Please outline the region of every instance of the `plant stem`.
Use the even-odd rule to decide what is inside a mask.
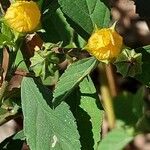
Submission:
[[[106,69],[105,71],[106,67],[106,66],[107,65],[103,64],[99,67],[101,67],[101,88],[100,86],[102,101],[103,99],[103,104],[106,114],[108,121],[108,122],[110,129],[114,128],[115,124],[115,117],[113,105],[112,98],[110,92],[110,90],[108,84],[108,80],[106,74]]]
[[[118,90],[116,84],[115,76],[113,70],[112,64],[110,64],[105,67],[106,69],[106,74],[108,81],[109,86],[111,94],[111,96],[115,97],[116,95],[117,97]]]
[[[11,112],[6,114],[5,113],[5,118],[0,118],[0,126],[4,124],[13,119],[17,118],[21,116],[21,113],[19,112]]]
[[[8,86],[8,82],[7,81],[3,81],[3,82],[0,88],[0,105],[2,105],[2,101],[5,93]]]

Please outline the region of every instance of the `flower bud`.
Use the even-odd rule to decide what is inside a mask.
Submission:
[[[12,3],[9,8],[8,8],[4,17],[5,20],[7,25],[15,31],[20,32],[25,32],[23,33],[30,32],[36,29],[39,24],[41,15],[41,13],[39,9],[37,4],[35,2],[31,1],[17,1],[13,3]]]
[[[109,28],[97,29],[96,30],[91,36],[88,41],[86,48],[89,53],[95,57],[100,61],[107,63],[113,60],[118,56],[121,51],[122,46],[123,44],[123,40],[121,36],[115,31],[114,26],[113,26]]]

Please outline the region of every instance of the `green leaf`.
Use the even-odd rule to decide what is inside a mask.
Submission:
[[[103,111],[98,108],[97,103],[100,103],[100,101],[96,92],[96,90],[92,81],[90,77],[87,78],[85,78],[79,85],[81,93],[80,108],[83,109],[84,112],[86,112],[90,119],[89,118],[92,128],[92,134],[93,138],[89,137],[88,132],[87,126],[88,126],[86,119],[87,120],[86,116],[81,112],[83,111],[79,111],[78,116],[79,116],[79,120],[78,121],[80,124],[80,133],[84,136],[81,136],[81,140],[82,144],[84,143],[83,147],[82,148],[86,150],[90,148],[90,145],[93,144],[92,147],[93,145],[92,150],[93,148],[96,150],[97,147],[99,142],[100,142],[101,136],[101,130],[103,118]],[[94,142],[92,144],[92,139]]]
[[[13,41],[14,37],[14,36],[10,28],[10,26],[9,28],[6,24],[2,23],[1,32],[1,33],[7,37],[8,41]]]
[[[136,76],[136,80],[137,79],[144,84],[148,86],[150,86],[150,69],[149,65],[150,67],[150,62],[147,60],[150,60],[150,45],[149,45],[135,49],[136,52],[138,52],[142,53],[142,63],[143,61],[142,68],[142,73]]]
[[[125,92],[121,94],[116,97],[114,101],[114,107],[115,113],[117,120],[122,121],[125,125],[129,125],[133,124],[132,125],[136,123],[137,122],[137,118],[136,117],[133,113],[132,109],[133,107],[132,108],[133,99],[133,95],[130,93],[125,93]],[[130,96],[130,100],[129,98]]]
[[[142,72],[142,54],[140,53],[136,53],[134,50],[124,49],[120,55],[119,55],[114,63],[116,65],[117,71],[117,72],[121,73],[124,77],[128,76],[133,77],[137,75],[137,74],[141,74]]]
[[[41,78],[43,84],[47,86],[54,86],[57,82],[59,78],[59,71],[57,70],[54,74],[53,76],[49,76],[45,79]]]
[[[11,42],[10,42],[8,37],[3,34],[0,33],[0,46],[7,45],[5,44],[10,44],[11,46]]]
[[[1,27],[0,40],[0,46],[4,46],[5,45],[10,46],[14,46],[14,36],[12,32],[8,26],[3,23],[2,23]]]
[[[109,10],[107,1],[99,0],[63,0],[59,0],[59,3],[62,10],[67,16],[69,18],[68,22],[70,20],[75,23],[71,23],[71,24],[76,31],[80,34],[81,34],[81,30],[85,32],[90,35],[93,31],[95,27],[95,25],[100,28],[104,27],[108,27],[110,19],[110,10]],[[82,34],[81,36],[82,36],[86,37]]]
[[[36,2],[38,5],[40,9],[41,9],[44,1],[42,0],[37,0]]]
[[[54,107],[55,107],[61,103],[71,92],[84,78],[86,76],[94,69],[97,64],[97,60],[95,58],[91,57],[92,58],[88,58],[80,60],[72,64],[67,68],[65,72],[60,78],[57,84],[54,92],[54,96],[53,103]]]
[[[56,11],[59,7],[58,1],[54,0],[45,1],[41,0],[38,1],[42,1],[42,8],[43,16],[44,20],[46,16],[47,17]]]
[[[19,49],[17,52],[15,60],[14,65],[16,68],[16,69],[20,69],[28,72],[28,69],[23,57],[21,50]]]
[[[146,133],[149,133],[150,131],[150,117],[145,113],[139,120],[137,124],[137,127],[138,131]],[[149,111],[149,110],[148,109],[148,111]]]
[[[22,130],[20,131],[16,134],[15,135],[13,138],[14,140],[18,139],[25,140],[25,138],[24,131]]]
[[[79,34],[75,33],[74,36],[74,42],[76,46],[76,47],[81,48],[85,47],[86,42]]]
[[[134,93],[132,106],[134,115],[138,118],[140,118],[143,114],[144,101],[145,89],[144,87],[141,87],[136,93],[135,95]]]
[[[140,51],[140,52],[144,50],[145,51],[149,53],[150,53],[150,45],[147,45],[136,49],[136,51]]]
[[[105,136],[105,137],[100,143],[97,150],[113,150],[111,149],[116,150],[122,150],[128,143],[132,141],[133,137],[126,132],[125,130],[120,128],[121,129],[116,129],[118,128],[114,129]]]
[[[79,87],[76,87],[65,100],[69,105],[73,113],[75,118],[76,118],[78,129],[80,135],[81,149],[84,150],[91,150],[96,149],[97,145],[97,141],[98,143],[101,139],[101,133],[100,135],[102,122],[103,115],[103,111],[101,106],[100,101],[93,83],[90,78],[89,76],[83,80],[79,85]]]
[[[57,66],[59,62],[59,59],[56,53],[54,51],[50,50],[58,45],[56,45],[51,43],[45,43],[45,45],[43,45],[43,49],[36,48],[38,49],[36,50],[35,48],[34,56],[30,58],[31,64],[30,69],[34,71],[36,77],[40,76],[41,77],[44,79],[45,79],[49,76],[54,76],[56,71],[57,71]]]
[[[7,110],[2,109],[4,110],[1,109],[0,112],[1,110],[0,117],[0,124],[2,124],[10,120],[10,119],[15,117],[17,113],[18,115],[19,113],[19,107],[16,103],[15,105],[12,109],[11,111]]]
[[[116,97],[115,96],[114,103],[114,107],[115,113],[117,120],[121,121],[125,124],[123,125],[131,126],[135,127],[136,124],[141,116],[142,116],[143,112],[142,113],[143,109],[144,95],[144,91],[143,87],[139,89],[136,94],[133,94],[125,92],[121,94]]]
[[[0,107],[0,117],[8,112],[6,109]]]
[[[43,35],[43,37],[44,41],[53,43],[57,43],[61,41],[63,41],[63,46],[65,46],[69,44],[70,44],[70,43],[72,39],[73,34],[73,30],[70,26],[66,21],[66,19],[60,9],[56,9],[58,10],[53,13],[49,14],[45,17],[45,18],[42,25],[43,25],[43,29],[46,31]]]
[[[63,103],[60,105],[54,110],[50,108],[48,104],[47,104],[49,99],[49,102],[52,94],[52,93],[48,92],[47,93],[41,85],[39,86],[35,83],[33,79],[29,78],[24,78],[22,82],[21,90],[22,106],[24,118],[24,133],[27,139],[27,142],[32,150],[42,150],[40,149],[49,150],[53,149],[56,150],[71,150],[71,149],[75,150],[79,150],[80,148],[79,135],[77,131],[77,127],[75,123],[74,118],[67,104]],[[42,91],[44,90],[45,92]]]

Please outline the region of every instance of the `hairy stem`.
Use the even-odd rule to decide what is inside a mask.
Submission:
[[[106,66],[107,65],[103,64],[99,67],[101,67],[101,88],[100,86],[102,101],[103,99],[103,104],[106,114],[108,121],[108,122],[110,129],[114,128],[115,124],[115,117],[113,105],[112,99],[108,83],[108,80],[106,74]]]
[[[9,112],[11,113],[6,113],[4,118],[0,118],[0,126],[4,124],[13,119],[17,118],[21,116],[21,113],[19,112]]]
[[[106,74],[108,81],[109,86],[111,94],[111,96],[115,97],[116,95],[117,97],[118,90],[116,85],[115,76],[113,70],[112,64],[110,64],[105,67],[106,69]]]
[[[0,89],[0,105],[2,105],[2,101],[5,93],[8,86],[8,82],[6,81],[4,81],[1,86]]]

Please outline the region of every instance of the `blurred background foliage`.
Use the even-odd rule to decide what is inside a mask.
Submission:
[[[149,84],[149,79],[150,69],[147,69],[149,65],[148,61],[150,57],[149,50],[149,46],[146,50],[138,47],[141,47],[150,44],[150,0],[109,0],[109,5],[108,12],[111,7],[112,22],[118,19],[117,29],[122,36],[123,36],[125,45],[131,47],[131,49],[136,49],[136,53],[137,52],[145,51],[141,53],[143,53],[143,70],[142,75],[138,75],[134,78],[128,77],[124,78],[119,74],[115,74],[115,83],[120,94],[114,98],[114,105],[117,122],[118,126],[125,126],[125,127],[131,136],[133,132],[131,127],[138,125],[138,130],[146,132],[135,136],[134,141],[132,135],[131,137],[126,135],[123,129],[121,137],[125,139],[127,138],[130,143],[125,149],[129,150],[133,149],[138,150],[146,150],[150,149],[150,134],[146,133],[150,131],[150,125],[149,127],[150,119],[149,113],[150,109],[150,99],[149,88],[144,88],[141,82],[136,79],[139,79],[146,84]],[[47,1],[39,0],[38,2],[43,14],[41,26],[45,31],[43,32],[38,32],[38,35],[42,38],[40,39],[35,38],[35,43],[39,45],[41,44],[40,41],[41,39],[46,42],[59,44],[57,43],[62,42],[61,46],[66,48],[75,47],[82,48],[85,44],[85,39],[86,41],[94,29],[85,26],[87,22],[90,24],[90,20],[86,19],[86,17],[82,24],[76,24],[73,20],[78,20],[82,18],[81,16],[76,16],[74,19],[72,14],[66,15],[67,9],[73,9],[76,11],[74,6],[69,8],[69,6],[64,7],[63,14],[60,8],[57,0],[53,0]],[[1,132],[3,132],[1,137],[1,141],[12,132],[17,131],[22,127],[22,119],[16,119],[10,123],[1,127],[0,128]],[[95,84],[97,91],[99,91],[100,84],[100,74],[97,68],[92,74],[92,78]],[[104,137],[108,132],[108,123],[105,118],[102,130],[102,136]],[[8,0],[4,0],[6,1],[1,1],[1,7],[3,7],[3,11],[1,11],[1,15],[7,9],[10,4]],[[56,72],[54,78],[49,78],[53,86],[57,82],[59,74]],[[81,53],[73,52],[67,52],[68,57],[75,57]],[[30,47],[29,52],[32,56],[33,55],[31,47],[32,43],[27,39],[26,43],[29,43],[25,46]],[[64,63],[60,65],[60,73],[62,73],[68,64]],[[120,132],[116,131],[111,133],[110,138],[115,136],[117,137]],[[45,79],[43,82],[46,85],[50,85]],[[99,27],[104,26],[101,21],[99,23]],[[114,73],[117,69],[113,66],[112,69]],[[99,18],[92,18],[96,20],[98,23],[98,19]],[[83,121],[84,118],[77,118]],[[15,80],[19,80],[19,75]],[[144,124],[144,128],[139,125]],[[26,144],[23,149],[27,149]],[[85,143],[84,139],[82,139],[83,144]],[[142,116],[144,111],[146,115]],[[1,57],[2,55],[1,51],[0,53]],[[105,141],[103,141],[103,142],[105,146]],[[101,148],[103,150],[103,144]],[[16,59],[16,64],[18,62]],[[21,67],[25,68],[23,65]],[[138,119],[141,117],[140,121]],[[85,31],[82,27],[84,27]],[[85,54],[84,56],[89,54]],[[15,136],[12,138],[16,138]],[[75,33],[74,28],[76,31]],[[145,107],[138,107],[143,106]]]

